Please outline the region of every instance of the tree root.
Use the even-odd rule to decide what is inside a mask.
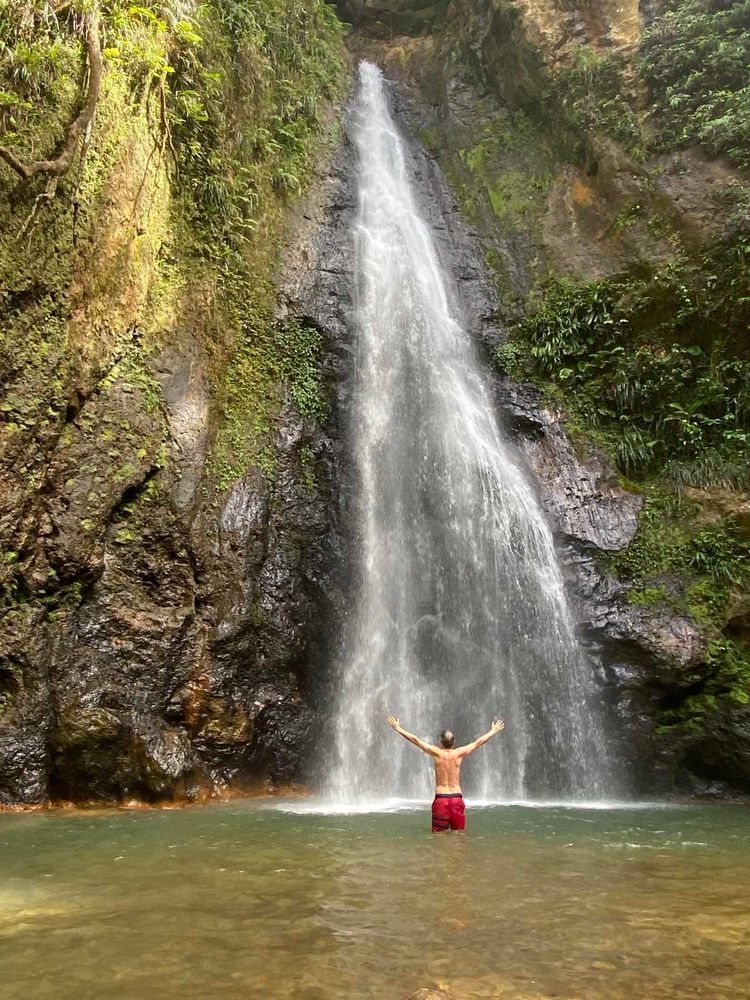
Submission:
[[[70,127],[62,150],[56,158],[52,159],[23,162],[10,150],[0,145],[0,158],[26,181],[38,174],[47,174],[49,179],[46,191],[37,197],[32,213],[24,226],[24,231],[35,216],[41,201],[45,200],[50,201],[54,196],[58,180],[70,168],[76,153],[80,140],[85,134],[93,118],[100,95],[103,66],[99,35],[99,21],[98,14],[85,15],[85,42],[88,60],[88,89],[80,111]]]
[[[55,176],[51,176],[44,191],[37,195],[29,215],[22,226],[18,234],[19,238],[25,234],[30,228],[35,219],[42,202],[50,203],[54,198],[56,191],[59,177]]]

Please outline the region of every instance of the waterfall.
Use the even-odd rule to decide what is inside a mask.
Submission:
[[[453,728],[459,745],[486,731],[495,716],[505,717],[507,730],[464,764],[464,787],[470,794],[491,799],[597,799],[611,792],[606,749],[591,667],[576,639],[551,532],[525,470],[499,427],[477,358],[410,183],[409,152],[389,112],[386,84],[378,67],[363,61],[354,113],[354,139],[358,156],[358,213],[355,224],[357,361],[352,430],[357,476],[357,576],[335,679],[333,752],[327,779],[327,796],[342,803],[398,796],[427,797],[432,789],[429,761],[386,726],[386,715],[396,713],[406,728],[435,743],[442,728]]]

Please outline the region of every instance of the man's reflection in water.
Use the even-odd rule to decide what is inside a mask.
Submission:
[[[440,916],[440,923],[454,931],[461,931],[471,928],[473,917],[470,888],[467,884],[467,849],[470,849],[470,841],[467,837],[461,835],[448,838],[437,838],[441,841],[436,852],[441,856],[442,876],[439,880],[442,886],[440,898],[441,905]]]

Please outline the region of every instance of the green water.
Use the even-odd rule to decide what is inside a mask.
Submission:
[[[741,806],[614,810],[502,807],[469,810],[468,835],[430,836],[425,811],[352,816],[292,814],[253,800],[196,809],[173,811],[0,815],[0,997],[4,998],[160,998],[320,998],[396,998],[424,986],[449,988],[457,1000],[468,998],[569,998],[750,997],[750,815]]]

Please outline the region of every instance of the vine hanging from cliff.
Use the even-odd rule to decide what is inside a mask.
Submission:
[[[82,141],[91,125],[100,95],[103,65],[99,33],[99,12],[95,11],[90,14],[83,15],[81,22],[87,58],[87,88],[78,113],[69,128],[62,147],[55,157],[25,161],[5,146],[0,146],[0,158],[25,181],[39,174],[45,174],[49,179],[45,197],[50,198],[54,195],[58,179],[69,170]]]

